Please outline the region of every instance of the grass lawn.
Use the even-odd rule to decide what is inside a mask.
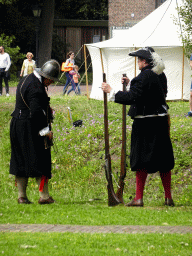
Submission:
[[[131,255],[156,256],[166,255],[168,256],[172,255],[176,256],[190,256],[192,251],[192,239],[190,234],[186,235],[170,234],[107,234],[89,234],[81,233],[79,234],[73,233],[2,233],[0,235],[0,254],[7,255],[23,256],[28,255],[37,256],[41,255],[68,256],[83,256],[88,255],[92,256],[111,255],[109,256],[118,255],[126,255],[133,256]]]
[[[0,168],[1,178],[0,183],[1,203],[0,214],[0,223],[35,223],[89,225],[168,225],[172,226],[179,225],[192,225],[192,167],[191,154],[192,150],[191,137],[192,119],[186,117],[189,107],[189,102],[169,102],[171,118],[171,139],[173,144],[175,159],[175,167],[172,173],[172,189],[173,197],[176,207],[163,207],[164,198],[163,187],[158,173],[148,176],[144,193],[144,208],[127,208],[122,205],[115,207],[107,207],[107,184],[104,171],[104,141],[103,118],[103,102],[89,99],[84,96],[72,97],[52,96],[51,104],[55,111],[55,116],[53,127],[55,142],[58,151],[52,150],[52,178],[49,182],[50,193],[57,202],[53,205],[38,205],[39,193],[34,179],[29,179],[28,194],[29,199],[35,203],[31,205],[17,205],[17,189],[14,183],[14,177],[9,175],[10,148],[9,133],[10,115],[14,108],[15,96],[6,97],[2,96],[0,100],[0,160],[1,164]],[[52,253],[56,255],[192,255],[191,240],[191,235],[143,234],[132,235],[120,234],[59,234],[55,233],[49,234],[36,233],[32,234],[24,233],[1,233],[0,246],[0,255],[4,250],[4,255],[35,255]],[[122,106],[109,102],[108,107],[109,119],[110,151],[112,159],[112,169],[116,180],[118,180],[120,169],[121,141],[121,116]],[[128,202],[135,196],[135,173],[130,171],[129,160],[127,158],[127,175],[125,180],[124,201]],[[73,120],[83,120],[83,126],[75,129],[69,121],[67,107],[71,107]],[[130,139],[132,120],[127,116],[127,155],[130,151]],[[114,184],[115,192],[117,186]],[[16,247],[18,252],[14,251]]]

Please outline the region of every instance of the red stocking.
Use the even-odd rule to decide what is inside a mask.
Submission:
[[[161,173],[160,171],[160,175],[164,189],[165,193],[165,198],[169,198],[170,199],[172,198],[171,193],[171,171],[170,171],[166,173]]]
[[[145,185],[146,179],[148,174],[146,170],[144,169],[136,171],[136,195],[135,200],[142,199],[143,197],[143,193]]]
[[[45,183],[47,183],[49,179],[45,176],[43,175],[42,174],[41,181],[39,188],[39,191],[42,192],[43,192],[44,184]]]

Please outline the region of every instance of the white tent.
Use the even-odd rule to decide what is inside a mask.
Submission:
[[[178,19],[177,4],[181,5],[183,0],[167,0],[158,8],[141,21],[131,28],[127,30],[121,30],[111,39],[101,42],[93,44],[86,44],[91,56],[93,69],[93,80],[92,89],[90,97],[96,99],[103,99],[103,93],[100,88],[102,81],[102,69],[106,73],[107,81],[111,86],[121,90],[122,89],[121,80],[122,74],[125,72],[130,79],[134,78],[140,72],[137,68],[136,58],[128,56],[129,52],[144,46],[150,46],[154,48],[157,53],[161,56],[165,64],[165,71],[168,81],[168,93],[167,98],[168,100],[189,99],[189,95],[191,78],[191,72],[188,59],[184,55],[182,41],[180,35],[180,26],[174,24],[174,17]]]

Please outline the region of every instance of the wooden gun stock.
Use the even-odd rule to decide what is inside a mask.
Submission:
[[[123,198],[123,194],[124,184],[125,186],[124,180],[126,176],[126,105],[123,105],[122,110],[122,141],[121,158],[121,170],[119,180],[119,187],[116,194],[118,198],[121,202],[122,203],[124,203]],[[123,91],[126,91],[126,82],[124,82],[123,85]],[[126,74],[123,74],[123,77],[126,77]]]
[[[104,92],[104,115],[105,139],[105,170],[106,178],[108,182],[107,188],[108,190],[108,205],[110,206],[114,206],[120,204],[121,202],[116,195],[114,191],[112,179],[111,161],[111,157],[109,151],[109,143],[108,124],[108,118],[107,99],[107,93]],[[107,74],[103,73],[103,82],[106,82],[106,75]]]

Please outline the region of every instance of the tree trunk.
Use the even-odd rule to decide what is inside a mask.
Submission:
[[[43,3],[42,17],[40,29],[39,44],[39,55],[38,53],[39,59],[39,67],[41,67],[44,63],[50,59],[51,59],[52,45],[53,24],[54,20],[54,16],[55,0],[44,0]]]

